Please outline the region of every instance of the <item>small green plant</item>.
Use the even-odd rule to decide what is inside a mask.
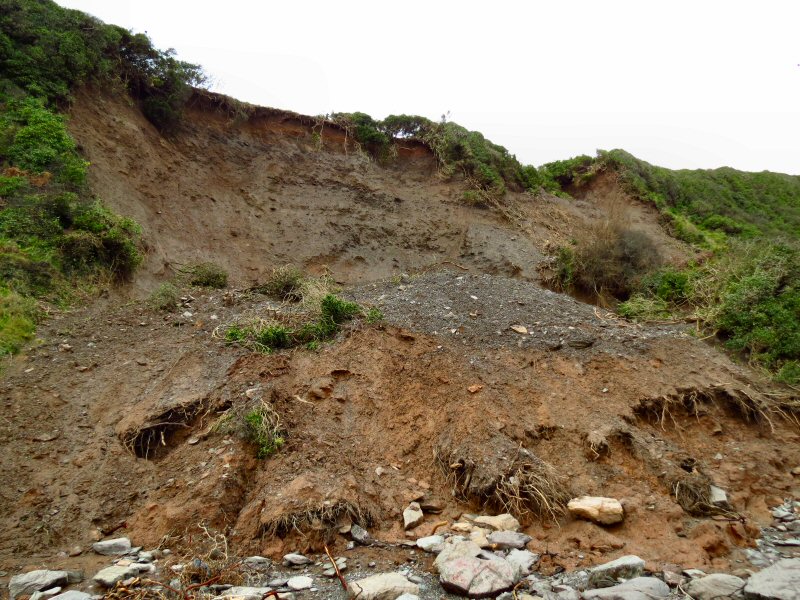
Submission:
[[[246,328],[235,325],[233,325],[226,330],[225,337],[226,342],[230,344],[235,343],[240,343],[245,342],[250,334],[250,330]]]
[[[299,269],[290,265],[275,268],[265,283],[255,289],[282,301],[300,301],[303,296],[303,286],[305,279],[302,271]]]
[[[271,405],[266,402],[262,402],[244,415],[245,431],[245,437],[256,446],[256,457],[263,460],[276,452],[285,444],[285,434],[282,430],[279,415]]]
[[[321,306],[321,314],[323,319],[328,318],[335,324],[339,325],[346,321],[351,319],[360,314],[362,309],[357,303],[344,300],[332,294],[328,294],[322,299]]]
[[[292,343],[291,337],[291,333],[287,327],[279,324],[272,324],[266,326],[261,329],[254,332],[254,341],[268,351],[287,348],[291,347]]]
[[[189,283],[195,286],[219,289],[226,288],[228,281],[228,274],[224,269],[215,263],[206,262],[190,266],[185,271],[189,276]]]
[[[148,304],[153,308],[157,310],[166,312],[175,310],[177,306],[179,298],[179,291],[172,283],[164,282],[159,285],[148,297]]]
[[[378,323],[384,320],[384,314],[379,308],[375,307],[370,307],[366,314],[366,322],[370,324]]]

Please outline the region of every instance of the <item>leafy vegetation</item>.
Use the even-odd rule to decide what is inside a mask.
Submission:
[[[66,10],[47,0],[2,0],[0,14],[0,282],[0,355],[18,351],[24,342],[32,338],[39,315],[38,303],[65,304],[79,289],[110,278],[128,279],[140,262],[139,227],[131,220],[114,214],[92,195],[86,183],[88,164],[81,156],[58,109],[68,101],[71,88],[82,83],[124,81],[131,87],[138,78],[140,94],[136,98],[144,102],[156,97],[164,98],[176,90],[163,70],[177,68],[165,54],[144,59],[149,42],[113,26],[106,26],[81,12]],[[149,84],[142,78],[149,71]]]
[[[581,187],[603,171],[615,173],[626,191],[642,201],[653,203],[662,213],[675,237],[713,253],[703,264],[692,264],[680,269],[670,266],[659,268],[659,261],[645,261],[633,272],[619,269],[621,263],[632,267],[636,261],[620,260],[631,255],[620,245],[597,247],[597,240],[583,240],[574,247],[562,247],[556,255],[556,278],[566,287],[606,289],[622,301],[617,308],[622,315],[636,320],[691,319],[708,335],[715,335],[731,350],[772,371],[781,382],[800,383],[800,256],[798,234],[800,230],[800,177],[767,172],[749,173],[727,168],[708,170],[672,170],[650,165],[621,150],[600,151],[595,159],[585,156],[544,165],[539,172],[563,190]],[[614,282],[626,282],[614,288]]]
[[[265,402],[262,402],[244,415],[245,431],[245,437],[256,446],[256,458],[264,459],[276,452],[285,444],[285,434],[282,430],[279,416],[272,406]]]
[[[164,282],[154,289],[148,297],[148,302],[149,306],[157,310],[168,312],[175,310],[178,304],[179,298],[179,292],[177,287],[173,284],[169,282]]]
[[[192,265],[182,270],[182,274],[188,275],[188,281],[190,285],[201,287],[207,287],[215,289],[222,289],[226,287],[228,282],[228,274],[223,268],[214,263],[207,262]]]
[[[178,124],[185,101],[193,86],[202,84],[205,79],[199,66],[175,59],[174,50],[161,51],[155,48],[145,34],[135,34],[118,26],[108,25],[82,12],[63,8],[50,0],[2,0],[0,14],[0,90],[8,93],[23,94],[43,99],[51,106],[64,104],[76,86],[89,83],[117,84],[139,102],[145,116],[162,130],[170,130]]]
[[[378,313],[365,311],[357,303],[346,301],[333,294],[327,294],[321,300],[315,315],[307,315],[301,319],[286,317],[290,322],[271,321],[249,325],[234,324],[227,328],[225,338],[228,343],[238,343],[252,347],[258,351],[267,352],[300,346],[304,346],[310,349],[317,349],[319,343],[332,338],[338,333],[344,323],[362,315],[372,322],[379,320]]]
[[[265,283],[255,288],[256,290],[271,296],[282,301],[300,301],[302,298],[302,290],[304,281],[304,277],[301,269],[288,265],[273,269],[272,273]]]
[[[437,123],[424,117],[411,115],[391,115],[380,122],[363,113],[336,113],[328,117],[346,128],[362,147],[380,160],[388,160],[392,155],[397,140],[416,140],[428,146],[437,158],[442,172],[449,177],[460,172],[473,187],[488,193],[493,197],[500,197],[509,189],[520,191],[526,189],[535,190],[547,183],[536,167],[522,165],[507,149],[486,139],[481,133],[469,130],[444,118]],[[477,196],[464,196],[469,202]]]

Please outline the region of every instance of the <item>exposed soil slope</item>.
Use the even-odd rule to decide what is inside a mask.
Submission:
[[[84,92],[73,107],[71,128],[93,166],[94,189],[115,209],[140,221],[150,254],[136,287],[144,292],[183,263],[213,260],[230,270],[240,287],[262,280],[273,267],[292,262],[312,272],[329,271],[348,286],[343,294],[385,312],[383,324],[354,326],[317,351],[297,350],[264,355],[223,344],[218,329],[245,314],[262,314],[281,308],[260,295],[196,290],[178,314],[165,316],[141,304],[110,298],[55,317],[41,328],[42,344],[12,361],[0,385],[5,410],[1,442],[0,568],[9,569],[47,559],[48,567],[81,565],[92,559],[55,557],[58,552],[124,525],[136,544],[190,547],[201,523],[226,534],[237,552],[279,555],[290,549],[345,545],[336,532],[341,522],[358,521],[386,542],[405,538],[399,513],[416,497],[441,508],[441,520],[451,522],[465,511],[502,509],[490,501],[497,478],[513,476],[521,464],[549,464],[565,492],[619,497],[625,505],[626,522],[610,529],[560,516],[558,524],[532,514],[521,514],[536,547],[567,569],[634,552],[658,564],[680,561],[686,566],[727,568],[770,518],[766,508],[800,492],[800,483],[789,472],[800,463],[799,429],[773,410],[775,399],[757,375],[674,325],[636,326],[535,283],[538,264],[547,245],[569,239],[609,214],[604,203],[613,190],[577,202],[549,196],[509,195],[500,212],[463,206],[461,182],[438,179],[434,159],[418,146],[400,153],[396,162],[381,167],[349,147],[338,131],[324,132],[318,147],[310,124],[274,110],[240,123],[204,106],[194,107],[185,130],[172,140],[162,139],[131,106],[113,96]],[[275,408],[286,431],[286,446],[267,460],[256,460],[253,447],[223,423],[226,412],[261,398]],[[725,487],[737,518],[717,520],[699,515],[673,494],[676,482]],[[621,195],[611,203],[633,211],[633,225],[646,229],[670,259],[680,260],[688,251],[660,230],[655,215]],[[440,518],[428,517],[411,535],[428,534]]]

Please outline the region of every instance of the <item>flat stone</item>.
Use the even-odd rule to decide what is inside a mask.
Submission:
[[[538,563],[540,556],[527,550],[512,549],[506,557],[506,561],[514,567],[516,571],[515,579],[517,580],[530,574],[534,565]]]
[[[745,597],[749,600],[800,600],[800,558],[780,560],[773,565],[754,574],[747,580],[744,590]]]
[[[417,594],[404,593],[397,597],[396,600],[420,600],[420,598]]]
[[[440,569],[440,582],[445,590],[473,598],[485,598],[494,596],[513,587],[516,580],[516,568],[504,560],[485,560],[475,557],[463,557],[446,562]]]
[[[71,591],[67,591],[51,597],[51,600],[88,600],[92,597],[89,593],[73,590]]]
[[[450,561],[460,558],[469,557],[476,557],[483,551],[478,545],[471,541],[457,541],[453,543],[446,543],[434,562],[434,569],[440,573],[443,565]]]
[[[610,525],[622,522],[624,518],[624,510],[619,500],[611,498],[586,496],[583,496],[569,501],[567,508],[570,513],[573,517],[586,519],[602,525]]]
[[[297,591],[308,589],[312,587],[313,583],[313,579],[308,576],[294,576],[296,577],[289,578],[286,585],[292,590]]]
[[[33,593],[29,598],[29,600],[40,600],[54,596],[60,593],[62,588],[60,587],[56,587],[43,591],[38,591]]]
[[[419,525],[424,520],[424,514],[418,502],[411,502],[403,512],[404,529],[407,530],[411,529]]]
[[[399,573],[386,573],[372,576],[354,582],[350,582],[348,586],[348,598],[358,598],[358,600],[395,600],[403,594],[408,594],[419,595],[419,586],[409,581],[406,577]]]
[[[800,538],[788,538],[784,539],[776,539],[773,543],[778,546],[800,546]]]
[[[738,577],[732,575],[717,573],[694,579],[687,584],[686,590],[690,596],[696,600],[727,600],[735,597],[741,597],[741,593],[745,585],[745,581]]]
[[[474,522],[479,524],[486,525],[496,531],[518,531],[520,528],[520,524],[518,520],[508,513],[495,516],[479,516],[474,519]]]
[[[445,542],[445,538],[440,535],[433,535],[417,539],[416,542],[417,547],[427,552],[438,554],[443,549]]]
[[[261,600],[267,593],[272,591],[272,589],[268,587],[235,586],[221,592],[216,598],[231,600]]]
[[[59,586],[67,585],[68,581],[68,573],[65,571],[35,570],[33,571],[13,576],[10,580],[8,585],[10,598],[13,600],[16,596],[23,595],[29,596],[36,592]]]
[[[92,579],[97,583],[108,588],[112,587],[118,582],[129,577],[137,575],[139,573],[139,569],[134,565],[128,566],[113,566],[107,567],[98,572]]]
[[[720,507],[728,507],[729,505],[727,493],[721,488],[710,484],[709,491],[709,501],[712,505]]]
[[[311,559],[301,554],[295,553],[290,553],[283,556],[283,560],[284,564],[288,566],[300,566],[312,563]]]
[[[588,583],[590,588],[596,588],[609,587],[615,585],[618,579],[629,579],[638,578],[644,571],[645,561],[639,557],[634,555],[626,555],[615,560],[595,567],[591,569]]]
[[[488,542],[493,546],[499,549],[524,549],[526,546],[532,539],[531,537],[523,533],[512,531],[494,531],[487,536]]]
[[[95,552],[102,555],[114,556],[117,555],[124,555],[131,551],[131,542],[127,537],[113,539],[100,541],[93,544],[92,547]]]
[[[668,585],[659,579],[652,577],[636,577],[624,583],[610,587],[599,589],[595,589],[583,592],[583,596],[584,600],[655,600],[668,597],[670,593],[670,589]]]
[[[703,571],[699,569],[686,569],[681,573],[687,577],[691,579],[695,579],[705,577],[707,574]]]

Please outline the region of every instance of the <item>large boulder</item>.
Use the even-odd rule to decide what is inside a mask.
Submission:
[[[749,600],[800,600],[800,559],[794,558],[781,560],[769,567],[753,575],[748,579],[744,589],[745,598]]]
[[[515,584],[517,573],[517,569],[503,559],[484,560],[477,557],[462,557],[446,562],[440,569],[440,582],[445,590],[472,598],[482,598],[493,597],[504,591],[511,589]]]
[[[105,540],[94,543],[92,547],[95,552],[102,555],[114,556],[127,554],[132,548],[129,538],[124,537],[120,538]]]
[[[348,587],[348,597],[352,599],[357,598],[360,600],[394,600],[403,594],[419,595],[419,586],[409,581],[406,577],[399,573],[386,573],[369,577],[350,583]]]
[[[68,573],[65,571],[35,570],[33,571],[13,576],[9,582],[9,595],[12,600],[18,596],[22,595],[29,596],[36,592],[68,584]]]
[[[460,540],[452,543],[448,540],[438,555],[434,562],[434,568],[437,572],[441,572],[442,566],[447,563],[458,558],[469,557],[477,557],[482,551],[481,547],[472,541]]]
[[[609,587],[616,584],[618,579],[631,579],[636,578],[642,575],[646,561],[637,556],[631,555],[626,555],[615,560],[595,567],[590,571],[588,584],[590,588],[596,588]]]
[[[624,583],[610,587],[585,591],[583,595],[584,600],[656,600],[669,597],[670,589],[668,585],[661,580],[654,577],[636,577]]]
[[[622,505],[618,500],[612,498],[585,496],[569,500],[567,508],[569,512],[573,517],[586,519],[602,525],[610,525],[622,522],[624,518],[624,511]]]
[[[738,577],[726,574],[719,573],[709,575],[691,580],[686,587],[686,590],[690,596],[696,600],[728,600],[742,597],[742,591],[745,586],[745,581]]]

